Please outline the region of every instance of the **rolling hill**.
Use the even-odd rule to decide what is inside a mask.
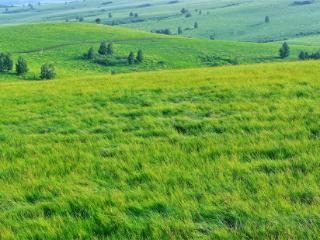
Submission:
[[[311,37],[319,35],[320,2],[317,0],[304,1],[296,0],[274,0],[270,1],[252,0],[243,0],[239,1],[227,0],[181,0],[177,1],[161,0],[139,1],[121,0],[106,1],[104,0],[92,0],[88,1],[70,1],[54,4],[33,4],[32,8],[27,6],[18,6],[0,9],[0,24],[17,24],[22,23],[76,21],[83,20],[90,23],[94,22],[96,18],[100,18],[104,24],[119,24],[128,27],[149,31],[169,28],[175,35],[179,26],[183,29],[183,35],[193,37],[209,38],[213,35],[215,39],[226,40],[233,40],[263,42],[283,41],[288,39],[307,36]],[[190,13],[190,18],[180,12],[183,7]],[[265,16],[270,17],[270,23],[265,23]],[[199,28],[194,30],[194,22],[198,22]],[[130,12],[139,15],[131,17],[129,15]]]
[[[267,62],[281,60],[278,56],[278,51],[282,43],[252,43],[198,39],[193,39],[182,37],[160,35],[118,27],[81,23],[60,23],[56,24],[37,24],[13,26],[0,27],[0,37],[1,47],[0,52],[10,52],[16,60],[21,55],[28,61],[30,70],[28,76],[19,79],[33,80],[37,78],[41,64],[48,62],[55,64],[58,74],[58,78],[66,76],[83,76],[83,74],[111,73],[158,70],[165,69],[190,68],[212,66]],[[144,51],[145,59],[143,64],[130,66],[123,64],[112,66],[99,65],[83,59],[83,55],[93,46],[97,53],[100,43],[104,40],[114,43],[115,55],[126,58],[130,51],[136,52],[140,49]],[[297,59],[298,54],[301,50],[316,51],[317,46],[291,45],[291,57],[285,61]],[[17,76],[10,74],[0,74],[0,80],[17,80]]]

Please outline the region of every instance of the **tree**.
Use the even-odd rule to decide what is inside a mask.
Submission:
[[[56,74],[55,71],[55,67],[51,64],[46,64],[42,65],[41,69],[40,78],[44,80],[45,79],[49,80],[54,78]]]
[[[265,23],[269,23],[270,22],[270,18],[271,17],[267,16],[265,18]]]
[[[13,64],[14,66],[12,58],[10,54],[6,54],[4,57],[4,66],[6,71],[11,71],[13,68]]]
[[[136,18],[140,17],[139,16],[138,13],[135,13],[134,16]]]
[[[113,55],[113,44],[111,43],[109,43],[107,47],[107,51],[106,54],[109,55]]]
[[[98,24],[101,24],[101,20],[102,19],[98,18],[94,21]]]
[[[129,56],[128,57],[128,61],[129,65],[130,65],[134,64],[135,60],[135,57],[133,52],[130,52]]]
[[[178,35],[181,35],[183,32],[182,28],[179,26],[178,29]]]
[[[79,17],[79,22],[83,22],[84,20],[84,18],[83,17]]]
[[[102,55],[106,55],[107,53],[107,45],[106,41],[102,41],[100,45],[100,47],[98,51],[99,54]]]
[[[5,71],[4,60],[5,54],[1,53],[0,54],[0,72],[4,72]]]
[[[290,49],[287,43],[288,42],[284,42],[282,46],[279,51],[280,58],[285,59],[283,58],[287,58],[290,54]]]
[[[195,22],[194,24],[194,28],[197,29],[198,27],[198,22]]]
[[[27,61],[24,58],[20,57],[19,57],[16,64],[16,71],[17,75],[21,76],[22,75],[26,74],[28,71]]]
[[[108,17],[111,18],[113,17],[111,12],[110,14],[109,12]]]
[[[186,8],[182,8],[180,12],[182,13],[180,14],[184,14],[188,13],[188,10]]]
[[[13,68],[13,61],[10,54],[8,54],[0,53],[0,72],[11,71]]]
[[[139,50],[137,54],[137,58],[136,59],[138,63],[139,63],[143,62],[144,58],[142,50]]]
[[[133,11],[132,13],[131,11],[129,14],[130,17],[133,17],[134,15]]]
[[[186,14],[186,18],[192,17],[192,14],[190,12]]]
[[[87,56],[86,54],[86,58],[90,60],[93,59],[95,54],[94,55],[94,50],[92,46],[88,51]]]
[[[306,55],[304,51],[301,51],[299,55],[299,59],[301,60],[305,60],[306,59]]]

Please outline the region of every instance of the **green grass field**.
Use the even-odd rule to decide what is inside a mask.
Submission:
[[[306,6],[291,6],[292,1],[243,1],[240,5],[230,1],[182,0],[168,7],[168,1],[155,0],[151,6],[141,6],[141,1],[116,0],[112,2],[94,0],[64,4],[35,5],[35,10],[15,6],[0,15],[0,26],[0,52],[11,53],[14,60],[21,56],[28,61],[29,72],[20,78],[12,71],[0,74],[0,240],[73,239],[297,239],[318,239],[320,234],[320,100],[319,61],[297,61],[300,51],[317,52],[320,41],[317,34],[303,34],[318,26],[316,21],[318,1]],[[91,46],[97,51],[102,40],[113,43],[116,57],[126,58],[131,51],[143,50],[145,59],[141,64],[104,66],[82,58]],[[173,29],[182,23],[187,25],[195,20],[195,16],[186,19],[179,16],[167,17],[176,13],[183,5],[191,9],[207,9],[211,14],[201,15],[199,33],[191,32],[185,36],[167,36],[138,30],[150,30],[170,25]],[[105,21],[110,9],[117,20],[128,21],[126,14],[131,10],[146,18],[143,22],[111,26],[91,23],[98,15]],[[54,80],[39,81],[40,66],[45,63],[53,63],[58,74]],[[290,56],[283,60],[278,57],[283,38],[288,38]],[[266,15],[270,15],[272,21],[266,26],[250,25]],[[216,38],[232,40],[204,40],[213,28],[222,34]],[[71,22],[77,16],[84,16],[85,23],[58,23],[69,17]],[[20,25],[21,21],[43,23]],[[262,40],[275,41],[271,43],[256,43]],[[224,20],[228,11],[230,18],[228,22]],[[297,28],[306,32],[297,35]],[[258,41],[254,42],[241,42],[233,40]],[[283,19],[291,22],[290,28]],[[213,24],[208,19],[217,19]]]
[[[73,1],[67,4],[63,1],[57,4],[45,4],[37,5],[38,1],[34,1],[33,8],[19,6],[13,7],[9,7],[7,13],[5,7],[0,8],[0,24],[17,24],[24,23],[78,21],[79,17],[83,17],[85,22],[94,22],[96,18],[101,18],[102,22],[106,24],[116,23],[124,26],[148,31],[165,28],[169,28],[175,35],[179,26],[185,29],[182,35],[194,37],[208,38],[214,34],[216,39],[225,40],[235,40],[260,42],[271,41],[277,41],[307,36],[311,37],[319,35],[320,1],[315,1],[311,4],[294,4],[294,2],[304,2],[301,0],[274,0],[270,1],[252,0],[233,1],[229,0],[181,0],[177,1],[161,0],[138,1],[124,0],[115,0],[111,1],[99,0],[91,0],[89,1]],[[182,8],[187,8],[193,16],[187,18],[179,13]],[[138,13],[139,18],[129,17],[129,12]],[[265,16],[269,16],[271,21],[267,24],[264,23]],[[196,21],[200,24],[198,29],[192,29]],[[202,14],[200,16],[196,10],[201,10]],[[109,19],[109,13],[113,14]]]
[[[90,75],[60,78],[53,81],[38,81],[0,82],[0,239],[238,239],[316,239],[319,235],[320,128],[319,123],[320,112],[319,103],[320,99],[319,62],[311,61],[211,68],[111,75]]]
[[[123,72],[144,71],[168,69],[203,67],[222,65],[281,61],[278,51],[282,43],[249,43],[229,41],[215,41],[172,36],[166,36],[118,27],[80,23],[64,23],[62,24],[40,24],[0,27],[0,39],[1,45],[0,52],[11,52],[15,60],[22,55],[28,62],[30,70],[27,76],[19,79],[24,80],[30,80],[37,79],[42,64],[46,62],[55,64],[59,78],[70,76],[82,76],[86,74],[104,74],[112,71],[118,73]],[[126,57],[130,51],[136,52],[141,48],[146,58],[143,64],[130,66],[126,65],[120,65],[109,67],[97,65],[82,59],[82,55],[92,46],[97,51],[102,40],[114,42],[115,54]],[[297,60],[298,53],[302,50],[315,51],[318,47],[299,44],[290,44],[292,56],[284,61]],[[18,80],[12,72],[8,74],[0,74],[0,81]]]

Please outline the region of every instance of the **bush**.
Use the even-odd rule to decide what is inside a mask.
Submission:
[[[49,80],[54,78],[56,74],[55,71],[55,67],[51,64],[46,64],[42,65],[41,69],[40,78],[44,80],[45,79]]]
[[[20,57],[19,57],[16,64],[16,74],[20,76],[26,74],[28,71],[27,62],[24,58]]]

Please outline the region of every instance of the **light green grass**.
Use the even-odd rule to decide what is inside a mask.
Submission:
[[[191,30],[183,31],[185,36],[208,38],[213,34],[219,39],[228,40],[257,41],[276,41],[294,38],[307,35],[308,36],[319,35],[319,30],[320,24],[318,20],[320,16],[320,2],[315,0],[313,4],[306,5],[292,6],[294,0],[273,0],[269,1],[253,0],[232,1],[226,0],[180,0],[175,4],[168,4],[168,0],[137,1],[125,0],[114,0],[111,4],[103,5],[102,3],[110,1],[100,0],[92,0],[84,2],[76,1],[66,5],[64,3],[38,6],[34,4],[35,10],[28,10],[27,8],[20,7],[8,8],[13,13],[0,13],[0,24],[10,24],[40,22],[64,21],[67,19],[71,21],[76,21],[76,17],[81,16],[88,22],[94,22],[97,17],[101,18],[104,23],[110,23],[114,21],[122,23],[126,26],[149,31],[164,28],[170,28],[173,33],[176,33],[178,26],[185,28],[191,28]],[[179,13],[182,8],[188,8],[192,14],[192,18],[186,18]],[[134,18],[128,18],[131,11],[139,14],[139,22]],[[264,23],[265,16],[269,16],[272,21],[268,24]],[[199,24],[199,29],[195,30],[192,28],[196,20]],[[202,10],[202,15],[197,15],[196,9]],[[150,7],[142,7],[140,5],[150,3]],[[110,12],[114,15],[112,18],[107,17]]]
[[[113,76],[96,74],[62,78],[52,81],[0,82],[0,239],[277,239],[317,239],[320,233],[319,203],[320,149],[319,103],[320,99],[319,62],[265,64],[199,69],[123,74]]]
[[[214,41],[171,36],[170,37],[123,28],[81,23],[65,23],[63,24],[41,24],[1,27],[0,30],[0,39],[1,45],[0,52],[11,52],[15,60],[21,55],[28,61],[30,70],[29,74],[20,80],[31,80],[38,77],[40,66],[46,62],[55,64],[59,78],[67,76],[80,76],[100,73],[104,74],[112,71],[119,72],[146,71],[164,69],[168,69],[202,67],[218,65],[226,65],[233,61],[240,63],[238,64],[249,63],[279,61],[278,53],[281,43],[270,43],[266,44],[250,43],[245,43],[229,41]],[[101,66],[82,59],[82,55],[87,52],[92,45],[97,51],[102,40],[113,42],[116,55],[126,57],[130,51],[136,52],[140,49],[144,51],[145,59],[144,64],[131,66],[124,65],[111,67]],[[295,45],[291,45],[291,57],[285,61],[297,59],[298,53],[302,50],[314,51],[318,48],[314,46]],[[18,78],[13,74],[0,74],[0,81],[16,80]],[[214,59],[208,61],[205,58]]]

